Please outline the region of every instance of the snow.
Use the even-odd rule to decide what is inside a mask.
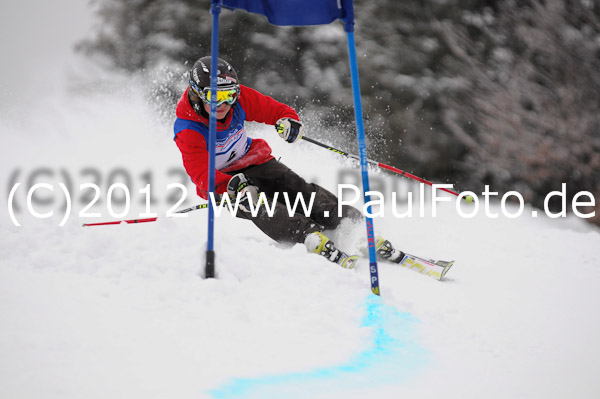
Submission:
[[[164,218],[165,212],[173,204],[165,185],[179,181],[180,156],[172,140],[172,126],[155,118],[151,106],[124,81],[103,93],[86,93],[85,97],[58,89],[39,101],[35,114],[21,108],[22,118],[1,120],[2,209],[8,210],[8,190],[17,180],[24,183],[14,198],[21,227],[16,227],[5,210],[0,215],[0,398],[234,398],[345,398],[508,398],[596,398],[599,394],[598,370],[600,323],[598,315],[600,272],[597,255],[600,239],[598,230],[577,219],[533,218],[527,206],[523,217],[489,219],[482,211],[473,219],[460,218],[450,205],[439,206],[437,217],[376,218],[374,228],[402,249],[417,255],[457,261],[443,283],[394,265],[380,263],[381,299],[370,294],[368,259],[361,258],[357,272],[341,269],[299,246],[281,246],[260,233],[251,223],[224,214],[216,220],[217,279],[201,278],[206,240],[207,211],[193,211],[185,218]],[[79,185],[99,177],[102,195],[95,209],[103,215],[97,220],[109,220],[105,196],[110,174],[118,168],[131,179],[132,218],[146,209],[139,191],[147,182],[141,175],[151,172],[154,200],[152,211],[160,214],[157,223],[82,228],[78,214],[85,204]],[[290,145],[279,139],[272,128],[249,124],[251,136],[267,138],[279,158],[302,175],[336,192],[337,179],[351,164],[334,154],[305,142]],[[54,184],[69,179],[75,205],[65,226],[60,228],[62,197],[59,189],[38,193],[51,203],[35,203],[37,211],[55,210],[54,218],[42,219],[27,216],[25,185],[39,168],[49,171],[34,180]],[[359,253],[365,229],[346,227],[333,236],[340,248]],[[378,181],[397,188],[398,177],[374,171]],[[187,199],[180,208],[197,203],[190,183]]]

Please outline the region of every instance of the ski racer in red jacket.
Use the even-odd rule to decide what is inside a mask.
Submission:
[[[339,251],[321,231],[337,228],[344,217],[358,221],[362,216],[358,210],[346,205],[342,207],[342,215],[338,215],[338,201],[335,195],[318,185],[309,183],[272,156],[271,149],[265,140],[249,138],[244,127],[244,121],[253,121],[275,126],[278,135],[291,144],[302,136],[302,124],[296,111],[292,108],[239,83],[236,72],[228,62],[218,59],[217,118],[215,194],[228,195],[234,200],[241,194],[245,202],[241,202],[236,216],[250,220],[266,234],[277,242],[304,243],[310,251],[318,253],[344,267],[352,268],[357,258]],[[208,199],[209,153],[207,145],[209,132],[211,57],[203,57],[196,62],[189,73],[189,85],[179,100],[176,111],[177,118],[174,126],[175,142],[181,152],[184,167],[196,186],[198,195]],[[292,203],[298,194],[304,196],[306,204],[310,203],[311,194],[315,196],[309,217],[300,212],[289,216],[282,193],[287,193]],[[270,217],[263,205],[254,216],[251,211],[259,205],[259,193],[263,193],[271,202],[278,192],[275,212]]]

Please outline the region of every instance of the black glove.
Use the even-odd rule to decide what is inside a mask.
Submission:
[[[259,194],[258,187],[250,184],[243,173],[238,173],[229,180],[227,187],[227,192],[232,201],[236,201],[238,195],[240,196],[239,207],[245,212],[251,212],[251,208],[255,209],[259,201]]]
[[[283,118],[278,120],[275,127],[280,137],[281,137],[289,143],[293,143],[302,137],[302,122],[298,121],[291,118]]]

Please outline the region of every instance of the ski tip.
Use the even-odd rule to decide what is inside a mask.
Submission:
[[[445,262],[447,263],[444,268],[440,276],[440,281],[442,280],[453,265],[454,265],[455,261],[451,261],[449,262]]]

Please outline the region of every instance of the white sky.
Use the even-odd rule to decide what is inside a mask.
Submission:
[[[30,0],[9,1],[5,0],[0,3],[0,105],[6,106],[18,101],[26,94],[33,92],[34,88],[43,89],[46,82],[56,79],[66,68],[72,58],[72,48],[75,42],[85,37],[90,30],[92,18],[89,0],[62,0],[52,1]]]

